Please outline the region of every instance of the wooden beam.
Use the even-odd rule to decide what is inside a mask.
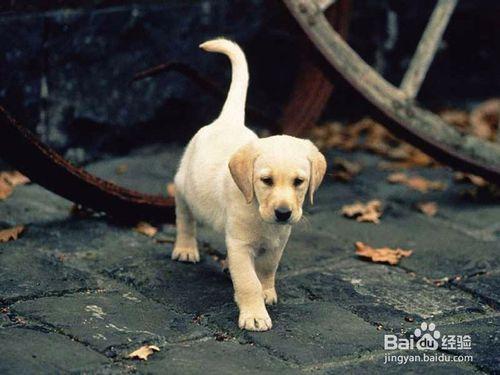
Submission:
[[[456,6],[458,0],[439,0],[436,5],[429,21],[418,45],[415,53],[401,83],[400,88],[408,98],[415,98],[417,95],[430,66],[434,58],[442,38],[443,34]]]

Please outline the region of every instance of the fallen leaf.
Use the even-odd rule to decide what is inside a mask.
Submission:
[[[0,179],[0,200],[3,200],[7,198],[12,193],[13,189],[13,187],[3,179]]]
[[[458,128],[463,130],[470,126],[469,115],[466,111],[457,109],[446,109],[440,112],[439,111],[439,116],[446,122],[457,127]]]
[[[138,223],[134,229],[136,232],[140,233],[149,237],[154,237],[158,231],[158,229],[147,222],[142,221]]]
[[[334,159],[333,166],[334,172],[332,173],[332,177],[337,180],[348,182],[361,171],[362,167],[360,163],[352,161],[349,161],[345,159],[338,157]]]
[[[147,360],[149,356],[153,354],[156,350],[156,352],[160,351],[159,347],[158,347],[154,345],[145,345],[140,348],[129,354],[128,353],[128,358],[134,359]]]
[[[404,173],[393,173],[386,178],[391,183],[403,184],[415,190],[425,193],[431,190],[446,190],[446,184],[440,181],[432,181],[419,176],[408,176]]]
[[[30,182],[29,178],[17,171],[9,171],[5,172],[0,172],[0,178],[1,178],[8,182],[13,187],[26,184]]]
[[[166,187],[167,195],[170,197],[175,197],[175,184],[173,183],[168,183]]]
[[[7,242],[13,240],[17,240],[20,234],[24,231],[25,227],[21,225],[19,226],[15,226],[15,227],[2,230],[0,230],[0,242]]]
[[[476,186],[480,187],[484,187],[489,184],[488,183],[487,181],[482,178],[482,177],[470,174],[459,172],[458,172],[454,174],[454,179],[456,182],[463,183],[471,183]]]
[[[116,172],[118,175],[122,175],[126,173],[128,170],[128,165],[126,164],[121,164],[116,167]]]
[[[222,332],[216,332],[214,335],[216,341],[222,342],[230,340],[232,337],[228,333]]]
[[[494,141],[496,138],[498,141],[498,131],[500,120],[500,98],[494,98],[484,102],[479,105],[471,112],[470,116],[471,130],[473,134],[480,138]]]
[[[380,222],[379,218],[381,217],[382,213],[382,203],[378,200],[372,200],[365,204],[359,202],[349,205],[344,205],[342,208],[342,214],[347,217],[351,218],[355,218],[359,222],[367,222],[378,223]]]
[[[214,254],[210,256],[212,257],[211,258],[220,265],[222,271],[224,271],[228,269],[227,259]]]
[[[404,250],[399,248],[393,249],[387,247],[379,248],[373,248],[359,241],[355,243],[356,249],[356,254],[361,257],[370,259],[372,262],[383,263],[388,263],[392,265],[397,265],[402,257],[408,257],[412,254],[412,250]]]
[[[84,219],[86,218],[97,217],[101,217],[105,216],[105,212],[97,212],[90,208],[83,206],[79,204],[73,204],[70,209],[70,214],[76,217]]]
[[[337,122],[326,123],[321,126],[317,126],[312,128],[309,136],[319,148],[325,150],[334,147],[349,151],[356,149],[366,150],[386,157],[393,160],[396,160],[405,167],[426,166],[437,164],[434,160],[416,148],[406,143],[395,137],[380,124],[369,118],[364,118],[359,121],[348,125]],[[346,177],[345,173],[340,173],[342,179]]]
[[[435,216],[438,211],[438,207],[437,203],[433,202],[421,202],[416,204],[416,208],[421,212],[430,217]]]
[[[28,183],[31,181],[25,176],[17,171],[5,171],[0,173],[0,200],[3,200],[10,196],[14,188],[19,185],[23,185]]]

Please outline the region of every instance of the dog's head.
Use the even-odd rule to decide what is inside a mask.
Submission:
[[[270,223],[293,224],[299,221],[302,215],[302,207],[307,191],[312,205],[314,194],[321,182],[326,171],[326,160],[313,143],[309,141],[289,136],[273,136],[255,140],[241,147],[231,158],[229,165],[230,172],[236,184],[243,194],[247,203],[251,203],[255,198],[259,206],[259,212],[263,220]]]

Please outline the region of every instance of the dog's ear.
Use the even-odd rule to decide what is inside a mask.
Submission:
[[[255,146],[251,143],[243,146],[234,154],[232,156],[229,162],[229,169],[234,181],[243,194],[247,203],[251,203],[254,195],[253,176],[254,164],[257,154]]]
[[[318,188],[321,183],[326,172],[327,166],[326,160],[322,153],[318,149],[311,141],[310,144],[311,150],[308,157],[310,164],[310,168],[309,193],[309,199],[312,206],[313,202],[313,198],[314,194]]]

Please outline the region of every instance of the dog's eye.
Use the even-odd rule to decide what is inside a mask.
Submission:
[[[261,181],[265,184],[269,186],[272,186],[273,185],[273,181],[271,177],[264,177],[260,179],[262,180]]]
[[[295,178],[293,183],[295,187],[297,187],[301,185],[304,181],[303,179],[299,178]]]

